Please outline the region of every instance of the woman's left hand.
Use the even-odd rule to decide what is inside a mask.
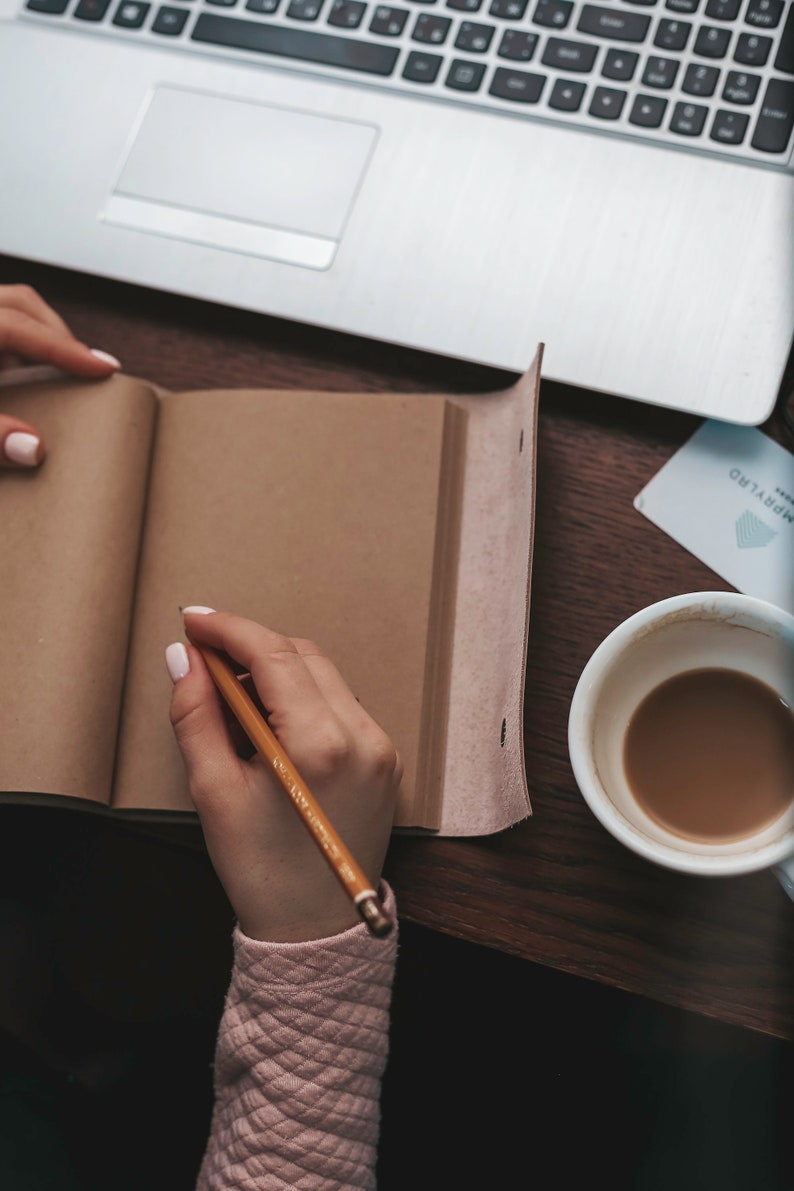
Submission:
[[[120,367],[119,361],[106,353],[90,348],[75,337],[61,318],[32,288],[26,285],[0,285],[0,370],[28,364],[48,364],[79,377],[100,378],[110,375]],[[0,467],[37,467],[44,457],[45,446],[35,427],[10,415],[0,415]]]

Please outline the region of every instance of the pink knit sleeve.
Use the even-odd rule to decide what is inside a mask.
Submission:
[[[215,1060],[215,1103],[210,1136],[197,1183],[198,1191],[373,1191],[380,1122],[380,1089],[387,1056],[389,1013],[397,950],[396,930],[384,939],[373,938],[363,924],[334,937],[306,943],[278,944],[253,941],[235,929],[233,970],[218,1037]],[[394,896],[385,884],[386,904],[394,917]]]

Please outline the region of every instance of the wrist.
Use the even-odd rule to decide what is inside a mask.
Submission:
[[[274,913],[272,907],[267,914],[238,916],[237,925],[240,934],[254,942],[281,945],[325,942],[359,927],[369,932],[356,907],[344,893],[339,900],[327,905],[324,911],[309,913],[296,904],[291,907],[291,913]],[[394,895],[385,880],[378,884],[378,896],[385,908],[394,907]]]

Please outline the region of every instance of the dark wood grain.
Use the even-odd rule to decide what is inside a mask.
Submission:
[[[731,879],[694,879],[655,867],[617,844],[593,817],[576,788],[568,758],[566,734],[569,703],[578,677],[593,649],[621,620],[646,604],[683,591],[728,588],[726,584],[632,509],[633,497],[700,424],[694,417],[543,382],[539,417],[537,513],[524,726],[526,763],[533,813],[530,820],[495,837],[467,840],[395,837],[385,871],[396,890],[402,919],[681,1008],[783,1038],[794,1038],[794,906],[769,872]],[[511,374],[59,270],[0,259],[0,284],[23,280],[35,286],[87,343],[118,355],[126,371],[177,389],[219,386],[316,387],[340,390],[475,391],[499,388],[513,379]],[[765,429],[782,439],[782,426],[774,418]]]

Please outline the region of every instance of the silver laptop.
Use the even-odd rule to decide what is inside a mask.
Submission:
[[[600,0],[270,0],[0,0],[0,252],[521,372],[544,342],[544,376],[602,392],[745,424],[762,423],[775,405],[794,332],[794,17],[790,0]]]

